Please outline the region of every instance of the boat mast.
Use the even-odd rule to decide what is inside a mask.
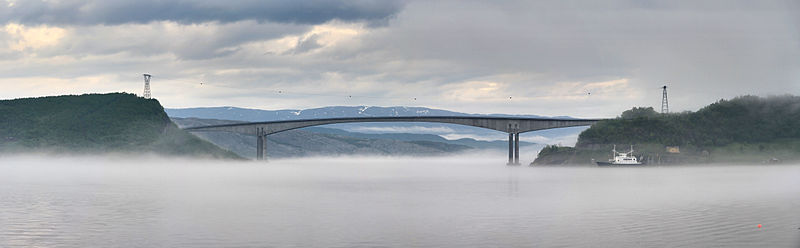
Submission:
[[[617,153],[616,149],[616,145],[614,143],[612,151],[612,155],[611,158],[615,160],[616,158]]]

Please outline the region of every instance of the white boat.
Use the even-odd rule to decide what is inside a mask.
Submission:
[[[633,155],[634,150],[632,144],[629,152],[616,152],[616,146],[614,145],[612,152],[613,159],[611,159],[607,162],[595,162],[599,166],[618,166],[639,165],[644,164],[638,160],[638,158]]]

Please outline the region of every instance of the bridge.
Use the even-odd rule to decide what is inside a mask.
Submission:
[[[266,156],[266,139],[267,135],[300,128],[322,125],[342,123],[381,122],[419,122],[455,124],[490,129],[502,132],[508,133],[509,148],[508,153],[508,165],[519,165],[519,134],[532,131],[559,128],[591,125],[600,120],[586,119],[568,119],[534,118],[493,117],[459,116],[418,116],[414,117],[367,117],[312,119],[259,122],[241,123],[220,125],[189,127],[183,129],[192,132],[199,132],[218,131],[240,133],[240,134],[257,136],[257,160],[264,160]]]

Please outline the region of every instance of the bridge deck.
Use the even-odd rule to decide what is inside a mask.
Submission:
[[[592,125],[600,120],[592,119],[566,119],[544,118],[524,118],[502,117],[454,116],[423,116],[419,117],[374,117],[340,118],[289,120],[261,122],[254,122],[207,126],[191,127],[183,128],[188,131],[220,131],[233,132],[251,135],[258,135],[258,128],[263,128],[266,134],[270,134],[299,128],[329,124],[346,123],[371,122],[426,122],[455,124],[490,129],[503,132],[512,133],[522,133],[531,131],[555,128]]]
[[[266,154],[266,135],[306,127],[330,124],[368,122],[420,122],[443,123],[463,125],[489,129],[509,133],[509,165],[519,165],[519,134],[525,132],[556,128],[592,125],[600,120],[588,119],[569,119],[535,118],[494,117],[472,116],[422,116],[420,117],[370,117],[348,118],[337,118],[256,122],[194,127],[183,128],[191,132],[203,131],[225,131],[257,136],[257,159],[263,159]]]

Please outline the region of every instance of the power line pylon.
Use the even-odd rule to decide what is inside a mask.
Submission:
[[[144,78],[145,85],[144,86],[144,92],[143,97],[147,99],[151,99],[150,82],[151,75],[149,74],[143,74]]]
[[[662,100],[661,113],[664,114],[668,113],[669,112],[668,103],[667,91],[667,87],[666,85],[662,87],[663,91],[662,95]]]

